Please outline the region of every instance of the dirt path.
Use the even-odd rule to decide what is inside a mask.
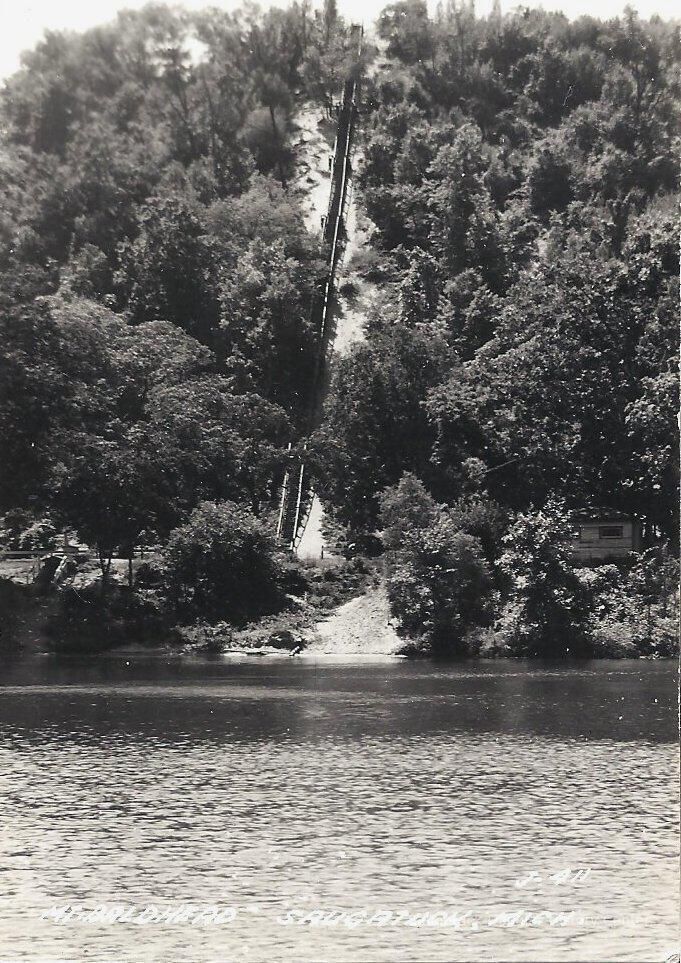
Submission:
[[[339,293],[333,320],[333,331],[329,353],[332,365],[334,357],[343,357],[353,345],[364,338],[364,320],[367,306],[372,296],[372,285],[352,275],[348,268],[352,258],[366,243],[371,226],[358,208],[354,180],[362,161],[361,148],[355,148],[352,157],[352,171],[345,220],[346,240],[342,260],[337,270],[336,289]],[[299,111],[294,126],[294,142],[296,138],[296,191],[303,202],[308,229],[315,232],[320,231],[322,215],[326,213],[331,183],[329,161],[332,148],[327,122],[323,117],[320,108],[307,104]],[[322,531],[324,512],[318,498],[314,496],[309,518],[297,550],[298,557],[314,559],[330,555]],[[344,282],[351,282],[350,293],[343,292]]]
[[[384,587],[380,586],[340,606],[327,618],[315,626],[309,633],[310,643],[304,651],[304,656],[329,655],[351,655],[378,656],[395,655],[403,644],[390,623],[390,613],[387,595]]]
[[[327,212],[331,182],[329,161],[332,156],[335,127],[325,116],[323,109],[316,104],[307,102],[301,105],[292,123],[292,139],[295,155],[295,172],[293,180],[293,191],[300,200],[307,229],[314,234],[321,232],[321,219]]]
[[[364,339],[364,322],[367,307],[375,290],[375,286],[361,278],[351,268],[353,257],[365,248],[371,228],[370,222],[359,208],[355,184],[357,173],[361,166],[363,158],[361,148],[357,147],[353,152],[352,163],[353,172],[350,181],[350,193],[345,223],[346,233],[346,242],[341,263],[337,275],[338,304],[335,313],[335,328],[332,349],[332,356],[343,356],[348,353],[353,344]],[[348,295],[346,285],[349,283],[352,294]]]
[[[297,549],[298,558],[309,559],[319,559],[323,557],[332,557],[326,545],[322,530],[324,515],[323,508],[317,496],[314,495],[308,519],[301,539]]]

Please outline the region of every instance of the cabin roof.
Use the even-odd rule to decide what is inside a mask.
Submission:
[[[598,524],[610,522],[632,522],[636,520],[631,516],[613,509],[600,508],[581,510],[575,514],[575,521],[582,523],[590,523]]]

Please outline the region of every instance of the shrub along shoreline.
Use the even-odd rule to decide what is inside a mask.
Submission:
[[[314,626],[350,600],[384,585],[390,608],[390,630],[404,641],[399,653],[409,657],[468,658],[488,657],[583,658],[669,657],[678,653],[678,562],[663,545],[596,568],[577,566],[566,537],[570,522],[564,507],[554,502],[541,512],[510,517],[496,504],[479,498],[460,501],[453,507],[437,504],[416,477],[409,475],[382,495],[383,554],[370,559],[333,557],[322,562],[302,562],[286,555],[270,536],[267,526],[234,502],[202,502],[172,534],[163,552],[135,567],[133,585],[101,576],[86,585],[54,587],[40,578],[31,587],[0,580],[7,616],[2,645],[5,651],[27,647],[28,634],[54,652],[93,653],[133,644],[219,652],[241,651],[260,654],[304,651],[314,634]]]
[[[670,656],[678,652],[679,593],[679,562],[664,543],[614,563],[585,568],[577,563],[569,539],[575,533],[570,512],[558,500],[550,501],[541,511],[510,513],[492,499],[477,495],[458,500],[453,506],[438,505],[416,476],[406,474],[396,486],[383,492],[381,507],[384,544],[388,545],[388,589],[393,613],[400,619],[403,630],[415,639],[413,647],[438,654],[615,657],[646,655]]]

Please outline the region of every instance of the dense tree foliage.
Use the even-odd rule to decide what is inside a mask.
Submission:
[[[589,594],[566,543],[572,534],[571,512],[605,507],[641,520],[646,544],[678,546],[678,163],[681,48],[678,25],[640,19],[632,9],[608,22],[529,9],[477,18],[471,3],[444,2],[431,18],[422,0],[399,0],[386,8],[378,23],[387,59],[365,86],[364,161],[359,177],[374,253],[363,261],[381,287],[366,324],[367,339],[339,364],[326,418],[326,495],[336,516],[354,532],[380,532],[393,561],[390,580],[393,609],[405,629],[440,647],[479,649],[466,626],[464,602],[448,591],[442,572],[470,580],[474,556],[483,560],[492,584],[495,647],[512,652],[607,651],[610,643],[594,612],[608,609],[608,588]],[[623,575],[617,592],[634,597],[634,583]],[[478,627],[490,626],[489,609],[475,613]],[[633,622],[625,612],[620,623],[631,635]]]
[[[675,420],[678,403],[678,223],[676,208],[680,47],[678,27],[658,20],[641,21],[632,10],[608,22],[529,10],[477,19],[469,4],[440,4],[432,20],[421,0],[401,0],[386,9],[379,22],[389,61],[368,84],[365,159],[360,175],[364,204],[377,229],[370,235],[378,257],[373,272],[381,277],[381,302],[367,327],[368,341],[342,362],[329,408],[330,452],[344,451],[337,482],[327,488],[340,518],[357,527],[376,526],[379,488],[396,483],[403,471],[415,471],[442,502],[483,492],[513,512],[542,507],[551,496],[563,499],[569,509],[602,504],[643,519],[650,539],[662,536],[678,544],[676,498],[678,455]],[[379,402],[366,363],[375,351],[394,374],[393,400]],[[437,365],[422,365],[421,388],[414,393],[411,372],[423,356],[420,338],[436,348]],[[347,413],[370,411],[359,432],[346,430]],[[406,436],[400,427],[411,420],[418,429]],[[399,372],[391,363],[396,350],[402,356]],[[377,462],[382,470],[360,470]]]
[[[326,427],[318,433],[316,441],[324,456],[321,465],[322,491],[337,508],[338,517],[348,525],[370,527],[377,517],[379,492],[388,485],[398,480],[403,471],[419,465],[427,458],[434,438],[423,407],[429,388],[441,379],[445,370],[446,346],[434,331],[401,328],[389,334],[376,336],[370,343],[361,345],[347,358],[339,363],[336,373],[336,387],[329,402]]]
[[[569,517],[562,506],[550,503],[543,512],[528,514],[520,513],[502,540],[504,552],[500,559],[500,569],[506,582],[506,601],[501,616],[502,639],[511,651],[543,655],[560,654],[577,648],[581,641],[581,624],[587,614],[586,593],[575,569],[573,556],[566,538],[570,523]]]
[[[306,3],[261,14],[254,8],[230,14],[210,10],[194,15],[157,4],[119,14],[115,22],[79,35],[48,33],[36,49],[25,54],[21,70],[7,81],[0,102],[3,137],[0,184],[5,201],[0,219],[0,290],[8,307],[63,288],[108,305],[132,323],[162,320],[176,324],[215,350],[220,359],[240,359],[254,390],[293,409],[305,395],[304,375],[299,392],[286,387],[294,363],[304,372],[315,344],[307,327],[310,294],[319,274],[319,243],[305,233],[298,205],[275,182],[287,183],[292,158],[287,135],[296,92],[327,102],[352,66],[350,32],[331,6],[315,14]]]
[[[278,595],[281,572],[277,560],[274,542],[263,525],[244,508],[231,501],[202,502],[195,508],[187,522],[173,531],[164,552],[166,578],[170,594],[181,617],[190,620],[198,615],[214,619],[227,618],[236,623],[246,621],[255,614],[262,614],[273,609]]]
[[[385,491],[381,499],[381,520],[390,569],[388,588],[392,610],[406,633],[424,639],[440,654],[466,653],[465,637],[468,630],[488,621],[492,613],[493,576],[480,539],[465,529],[464,512],[451,510],[435,502],[418,478],[406,473],[395,487]]]
[[[98,553],[105,581],[114,555],[131,555],[135,545],[163,542],[202,500],[232,501],[255,515],[275,510],[287,444],[306,424],[317,341],[309,321],[311,297],[323,270],[322,240],[306,230],[298,198],[287,190],[291,172],[290,120],[298,97],[328,106],[354,63],[356,43],[332,3],[315,13],[306,0],[285,10],[190,13],[155,2],[81,35],[48,32],[1,91],[0,187],[5,201],[0,219],[0,418],[3,470],[0,485],[0,509],[31,528],[32,519],[50,515]]]
[[[183,519],[200,498],[236,498],[257,512],[274,497],[275,482],[281,469],[283,445],[291,430],[286,411],[254,392],[235,391],[234,379],[215,373],[216,360],[211,351],[172,323],[155,321],[132,326],[106,308],[85,299],[60,296],[41,300],[4,319],[7,340],[3,358],[3,509],[23,507],[50,511],[99,553],[105,574],[116,551],[128,554],[140,540],[158,541]]]

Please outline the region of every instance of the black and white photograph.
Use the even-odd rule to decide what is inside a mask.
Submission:
[[[681,924],[679,728],[679,452],[681,13],[674,0],[527,0],[184,0],[3,0],[0,34],[0,963],[679,963]]]

